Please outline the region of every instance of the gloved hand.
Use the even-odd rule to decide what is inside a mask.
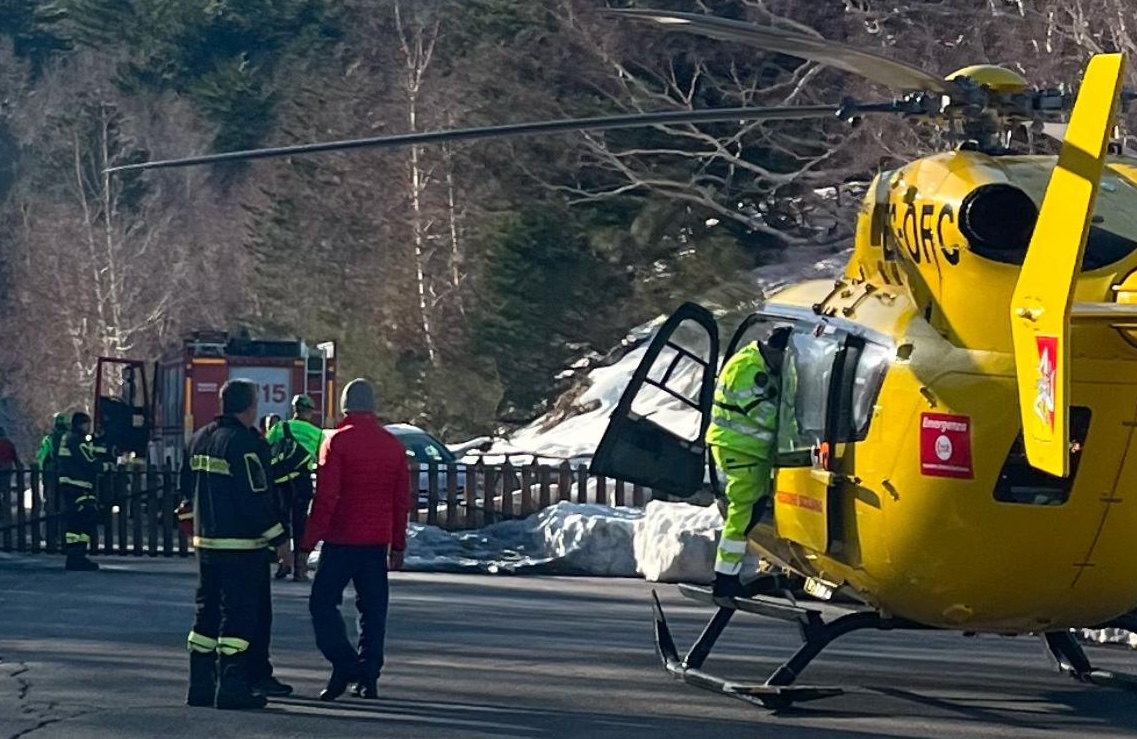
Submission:
[[[716,572],[713,587],[713,597],[718,598],[729,598],[742,597],[745,593],[739,575],[727,575]]]

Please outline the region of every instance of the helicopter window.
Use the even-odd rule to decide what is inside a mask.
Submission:
[[[864,440],[867,436],[872,417],[872,411],[878,397],[892,354],[888,348],[878,344],[866,343],[860,353],[856,366],[851,402],[853,438],[857,441]]]
[[[1070,407],[1070,440],[1075,449],[1071,454],[1069,475],[1065,478],[1055,477],[1034,468],[1028,463],[1021,431],[1013,443],[1004,463],[994,491],[995,500],[1002,503],[1048,506],[1059,506],[1068,501],[1076,476],[1083,447],[1087,438],[1091,415],[1089,408],[1081,407]]]
[[[783,361],[782,386],[778,430],[778,446],[779,466],[806,466],[810,464],[811,450],[822,442],[825,436],[825,424],[832,371],[840,343],[833,335],[816,337],[811,334],[795,332],[791,337]]]
[[[784,360],[778,436],[778,467],[812,466],[813,452],[826,437],[826,427],[834,366],[844,337],[832,334],[816,336],[812,333],[793,333]],[[841,376],[844,380],[839,397],[841,406],[836,433],[832,435],[838,443],[860,441],[866,437],[872,417],[872,409],[877,399],[889,361],[890,353],[884,346],[853,338],[849,341]]]

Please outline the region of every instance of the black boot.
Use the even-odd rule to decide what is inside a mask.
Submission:
[[[245,654],[239,654],[232,656],[220,656],[218,661],[219,677],[215,704],[217,709],[232,709],[236,710],[264,708],[267,704],[267,698],[253,693],[246,678],[245,663]]]
[[[195,707],[210,707],[215,705],[217,686],[216,664],[217,660],[216,653],[190,652],[190,678],[186,704]]]
[[[96,571],[100,569],[98,564],[88,559],[86,555],[88,545],[85,543],[73,543],[66,546],[66,555],[65,570],[72,571]]]
[[[326,686],[319,696],[321,701],[332,701],[341,696],[347,690],[351,683],[361,680],[362,674],[357,663],[345,666],[334,666]]]
[[[250,682],[250,689],[256,694],[268,697],[284,697],[292,694],[293,690],[293,686],[283,683],[273,676],[266,676]]]
[[[377,680],[368,678],[356,683],[353,690],[353,695],[358,698],[369,699],[378,699],[378,695]]]

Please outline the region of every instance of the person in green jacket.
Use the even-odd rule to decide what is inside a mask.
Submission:
[[[740,575],[747,548],[747,533],[763,514],[769,502],[772,471],[777,449],[780,373],[790,328],[777,328],[766,342],[753,342],[739,350],[725,363],[719,376],[705,441],[710,446],[716,466],[726,475],[724,526],[716,554],[714,588],[714,597],[736,597],[743,594]]]
[[[280,580],[292,572],[294,581],[307,581],[307,561],[299,553],[299,546],[303,536],[309,508],[313,496],[312,475],[316,468],[320,446],[323,440],[319,413],[310,397],[306,395],[295,395],[291,401],[293,417],[270,427],[265,439],[273,451],[272,467],[281,519],[290,535],[290,540],[278,548],[278,567],[275,577]]]
[[[53,420],[53,429],[51,433],[43,437],[37,456],[37,465],[42,471],[48,462],[56,463],[58,459],[58,451],[64,435],[69,432],[69,419],[67,413],[56,413]]]

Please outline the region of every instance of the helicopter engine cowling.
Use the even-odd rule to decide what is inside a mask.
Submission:
[[[993,261],[1010,264],[1021,264],[1026,255],[1038,216],[1039,210],[1029,195],[1019,187],[1005,183],[989,183],[972,190],[963,200],[960,206],[959,230],[966,239],[972,252]]]

